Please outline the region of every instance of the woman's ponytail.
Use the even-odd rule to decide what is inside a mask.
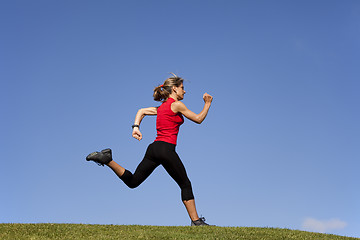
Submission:
[[[170,92],[167,91],[163,85],[159,85],[161,86],[155,87],[153,96],[155,101],[164,101],[169,97],[170,93]]]
[[[154,92],[153,96],[155,101],[161,101],[163,102],[167,100],[172,91],[172,87],[174,86],[178,87],[183,83],[183,79],[179,77],[172,73],[173,77],[171,77],[165,80],[164,84],[160,85],[159,86],[154,88]]]

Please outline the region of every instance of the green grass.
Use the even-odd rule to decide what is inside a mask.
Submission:
[[[155,226],[121,225],[96,225],[74,224],[0,224],[0,240],[20,240],[24,239],[29,240],[60,239],[88,240],[115,239],[197,239],[235,239],[258,240],[272,240],[292,239],[313,240],[342,239],[340,240],[360,239],[333,235],[316,233],[294,230],[274,228],[238,227],[177,227]]]

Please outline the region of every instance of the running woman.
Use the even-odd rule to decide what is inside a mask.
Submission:
[[[203,95],[204,105],[203,109],[198,115],[191,111],[182,102],[185,92],[183,84],[183,79],[173,74],[173,77],[167,78],[163,84],[155,88],[153,96],[155,101],[160,101],[163,103],[158,107],[143,108],[138,111],[135,118],[132,134],[134,138],[140,141],[142,137],[140,130],[140,124],[143,118],[148,115],[157,115],[156,124],[157,136],[154,142],[149,145],[143,159],[138,166],[133,174],[121,166],[112,159],[112,154],[111,149],[105,149],[100,152],[93,152],[86,157],[86,161],[93,161],[102,166],[106,165],[111,168],[116,175],[130,188],[137,188],[153,171],[157,167],[161,164],[179,186],[181,190],[181,198],[185,206],[191,220],[191,226],[203,226],[208,225],[203,218],[199,218],[196,209],[194,197],[191,184],[183,164],[175,150],[180,125],[184,123],[184,116],[196,123],[201,124],[206,117],[212,103],[213,97],[206,93]]]

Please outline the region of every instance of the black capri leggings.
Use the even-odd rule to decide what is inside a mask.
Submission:
[[[182,162],[175,150],[176,145],[165,142],[160,141],[156,141],[148,146],[146,153],[143,159],[133,174],[126,169],[124,174],[119,178],[130,188],[136,188],[161,164],[173,179],[174,179],[181,189],[181,197],[183,201],[188,200],[194,199],[191,183],[187,176],[186,171]]]

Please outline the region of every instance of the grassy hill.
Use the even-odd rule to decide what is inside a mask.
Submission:
[[[0,240],[15,240],[29,239],[33,240],[56,239],[74,239],[78,240],[82,239],[86,240],[117,239],[197,239],[235,239],[258,240],[281,240],[290,239],[313,240],[318,240],[337,239],[341,240],[360,239],[326,234],[314,233],[302,231],[285,229],[271,228],[237,227],[178,227],[156,226],[120,225],[96,225],[74,224],[0,224]]]

